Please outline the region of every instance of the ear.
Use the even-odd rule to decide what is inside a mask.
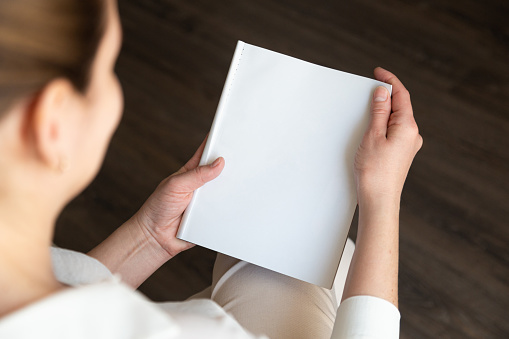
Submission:
[[[70,111],[74,100],[76,96],[76,92],[72,84],[67,79],[55,79],[50,82],[39,92],[30,106],[29,119],[27,122],[28,133],[32,136],[34,150],[38,159],[44,165],[52,169],[58,169],[61,165],[62,159],[66,159],[67,155],[65,146],[67,133],[65,133],[68,123]]]

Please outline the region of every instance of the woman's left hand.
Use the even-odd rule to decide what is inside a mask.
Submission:
[[[223,169],[225,164],[224,158],[220,157],[216,159],[213,163],[203,166],[198,166],[208,137],[207,135],[201,145],[193,156],[180,170],[163,180],[131,220],[137,224],[147,236],[151,237],[172,257],[185,250],[194,246],[194,244],[175,238],[184,212],[190,202],[193,195],[193,191],[219,176]]]

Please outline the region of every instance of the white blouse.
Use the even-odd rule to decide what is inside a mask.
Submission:
[[[218,304],[209,299],[198,299],[160,304],[152,302],[142,294],[121,282],[119,277],[111,274],[107,268],[95,259],[78,252],[56,248],[51,248],[55,275],[59,281],[72,287],[35,302],[0,319],[0,338],[64,338],[68,339],[89,338],[99,339],[130,338],[164,339],[177,338],[181,339],[208,338],[241,339],[268,338],[250,334],[229,314],[224,311]],[[356,338],[398,338],[400,315],[396,307],[383,299],[366,296],[347,298],[339,307],[331,339]]]

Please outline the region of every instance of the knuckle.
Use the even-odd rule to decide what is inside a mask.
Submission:
[[[408,89],[406,87],[402,87],[404,88],[401,88],[401,94],[407,97],[410,97],[410,93]]]
[[[178,177],[175,175],[171,175],[162,181],[159,186],[164,187],[174,187],[178,182]]]
[[[423,144],[423,139],[421,135],[419,134],[418,133],[417,142],[417,149],[420,150],[422,148]]]
[[[417,125],[414,121],[409,124],[408,124],[406,129],[408,134],[413,135],[419,135],[419,130]]]
[[[413,133],[417,135],[419,135],[419,130],[418,125],[414,122],[411,127]]]
[[[200,166],[196,168],[195,171],[197,179],[199,182],[204,183],[206,182],[205,177],[204,168]]]
[[[388,111],[385,105],[374,105],[372,109],[372,114],[376,116],[379,115],[385,115],[389,112]]]
[[[404,92],[407,97],[410,98],[411,96],[411,94],[409,90],[405,88]]]

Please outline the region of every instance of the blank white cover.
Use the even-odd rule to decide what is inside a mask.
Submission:
[[[391,90],[391,86],[381,82],[320,66],[239,41],[237,45],[200,165],[208,164],[221,155],[225,160],[225,167],[219,177],[195,191],[191,202],[184,214],[178,233],[179,238],[319,286],[331,288],[335,277],[356,205],[356,194],[353,172],[354,156],[368,122],[371,97],[375,88],[381,84]]]

